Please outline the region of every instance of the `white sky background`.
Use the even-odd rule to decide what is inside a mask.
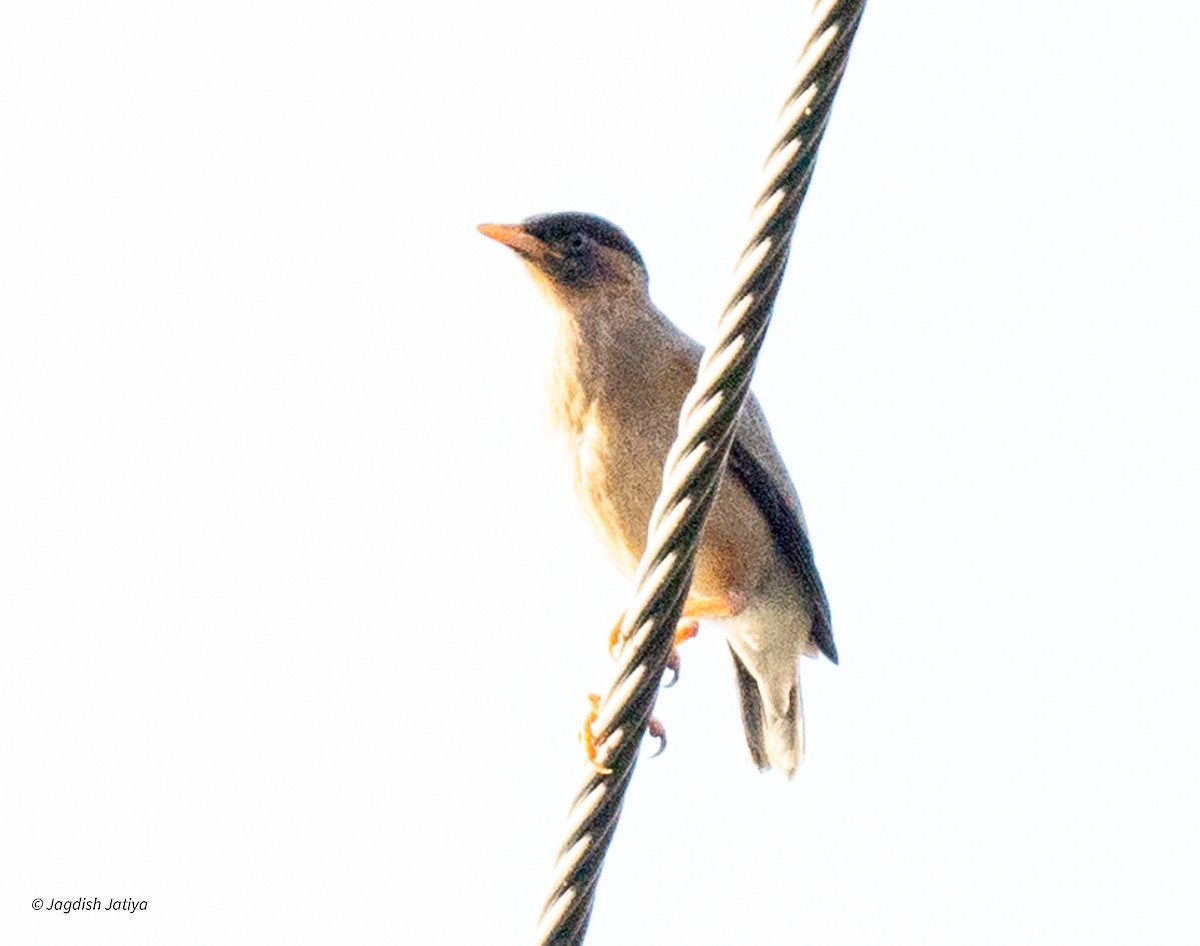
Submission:
[[[549,210],[592,210],[624,226],[649,260],[654,298],[685,329],[705,340],[719,311],[807,13],[805,4],[612,3],[598,4],[7,3],[0,13],[0,930],[5,943],[525,943],[531,934],[582,764],[573,731],[610,672],[603,641],[628,592],[575,512],[539,400],[551,320],[518,263],[473,227]],[[640,764],[601,886],[589,943],[934,944],[1196,942],[1197,778],[1197,351],[1196,20],[1141,19],[1124,4],[876,3],[868,9],[830,127],[755,384],[804,500],[843,664],[803,662],[809,757],[793,782],[753,771],[743,742],[727,648],[711,628],[685,649],[682,682],[657,704],[672,741],[665,756]],[[147,899],[146,914],[34,912],[31,899]]]

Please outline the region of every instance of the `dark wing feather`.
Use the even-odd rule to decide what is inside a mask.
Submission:
[[[727,469],[744,488],[759,509],[768,525],[776,548],[797,580],[811,611],[812,623],[811,638],[823,654],[836,664],[838,659],[832,633],[829,605],[814,559],[810,542],[796,515],[780,490],[772,481],[766,470],[740,439],[734,439],[729,456]]]

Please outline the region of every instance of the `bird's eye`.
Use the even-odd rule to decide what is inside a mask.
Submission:
[[[569,243],[570,248],[577,251],[582,249],[584,247],[586,240],[585,236],[580,232],[576,232],[571,236]]]

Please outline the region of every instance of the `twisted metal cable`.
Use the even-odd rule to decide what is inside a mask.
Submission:
[[[692,576],[699,535],[718,485],[783,274],[798,213],[812,176],[817,152],[866,0],[821,0],[812,12],[810,27],[778,125],[777,139],[764,168],[765,182],[750,219],[751,234],[735,271],[736,287],[718,323],[716,338],[701,358],[697,379],[682,407],[678,433],[665,464],[662,489],[651,516],[647,546],[635,574],[636,589],[620,629],[623,644],[615,679],[599,705],[594,730],[602,746],[599,760],[609,771],[592,771],[575,797],[568,820],[568,835],[558,857],[551,888],[535,937],[535,944],[582,944],[594,902],[595,888],[654,704]]]

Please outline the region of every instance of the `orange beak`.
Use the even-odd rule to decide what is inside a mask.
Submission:
[[[477,229],[484,235],[509,247],[519,254],[535,262],[542,262],[549,258],[556,258],[560,255],[552,251],[548,245],[525,230],[522,225],[492,224],[480,224]]]

